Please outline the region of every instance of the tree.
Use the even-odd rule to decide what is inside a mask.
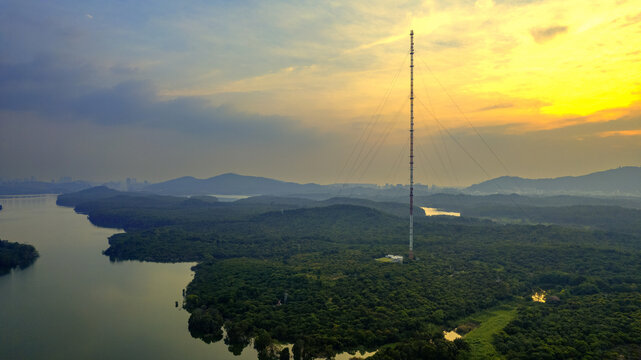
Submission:
[[[302,355],[303,344],[301,340],[297,340],[294,344],[292,348],[292,349],[294,360],[300,360],[302,359],[301,355]]]
[[[286,347],[281,351],[279,359],[282,360],[290,360],[290,353],[289,348]]]
[[[272,343],[272,339],[270,335],[267,331],[263,330],[261,330],[254,340],[254,347],[258,352],[262,351],[268,347]]]

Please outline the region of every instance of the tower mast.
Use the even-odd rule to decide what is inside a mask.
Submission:
[[[409,258],[411,261],[414,257],[413,250],[413,176],[414,168],[413,170],[414,160],[413,150],[414,140],[414,119],[413,102],[414,98],[413,85],[413,73],[414,39],[413,41],[414,34],[412,29],[410,35],[411,42],[410,53],[411,62],[410,67],[410,138],[410,188],[409,211],[410,215],[409,234]]]

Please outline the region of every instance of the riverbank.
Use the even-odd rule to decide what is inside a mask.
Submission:
[[[96,227],[90,223],[85,215],[75,213],[72,209],[55,205],[56,196],[2,199],[4,208],[0,214],[0,237],[20,240],[34,245],[40,254],[38,260],[28,268],[0,277],[0,359],[42,360],[55,359],[150,359],[171,360],[181,358],[200,360],[216,359],[227,360],[256,360],[256,352],[247,348],[239,358],[230,353],[224,343],[208,344],[191,337],[187,329],[189,313],[175,306],[176,301],[182,302],[182,291],[193,278],[192,263],[162,264],[133,261],[111,262],[101,252],[108,246],[106,238],[121,231]]]

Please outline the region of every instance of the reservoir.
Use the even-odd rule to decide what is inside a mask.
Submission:
[[[425,212],[426,217],[427,216],[443,216],[443,215],[447,216],[451,216],[460,217],[460,213],[458,212],[452,212],[444,211],[434,208],[425,207],[421,207]]]
[[[32,197],[0,198],[0,239],[34,245],[41,256],[26,270],[14,270],[10,275],[0,276],[0,359],[240,359],[257,359],[257,354],[250,346],[238,357],[230,353],[223,341],[208,345],[190,336],[187,327],[189,314],[174,303],[182,303],[182,291],[192,279],[191,263],[166,264],[131,261],[112,263],[101,253],[108,247],[107,238],[119,230],[100,228],[92,225],[84,215],[76,214],[73,209],[56,206],[56,195]]]

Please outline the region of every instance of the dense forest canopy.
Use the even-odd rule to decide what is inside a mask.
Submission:
[[[32,245],[16,243],[0,239],[0,276],[9,273],[14,268],[24,269],[33,263],[38,258],[38,253]]]
[[[184,307],[191,312],[189,327],[191,334],[208,342],[223,339],[233,353],[240,353],[253,339],[262,359],[277,358],[276,342],[292,344],[293,358],[330,357],[341,351],[377,350],[374,359],[463,358],[475,355],[476,345],[463,339],[452,342],[443,339],[443,330],[468,326],[463,320],[500,304],[515,309],[509,323],[488,336],[487,345],[507,358],[636,358],[641,341],[641,325],[638,320],[641,309],[641,235],[638,210],[619,207],[558,207],[546,214],[546,207],[536,207],[549,223],[580,225],[589,221],[592,226],[580,228],[555,225],[505,224],[471,218],[431,217],[415,219],[415,260],[399,264],[382,263],[374,260],[387,254],[407,253],[406,219],[395,215],[395,209],[383,213],[384,204],[352,199],[321,201],[261,197],[226,204],[205,198],[184,198],[139,194],[105,194],[104,189],[60,196],[59,203],[74,206],[97,225],[125,228],[127,232],[111,236],[106,254],[114,261],[129,259],[152,261],[198,261],[193,282],[189,284]],[[609,211],[626,220],[621,230],[598,218]],[[544,291],[551,301],[540,303],[531,301],[531,294]]]

